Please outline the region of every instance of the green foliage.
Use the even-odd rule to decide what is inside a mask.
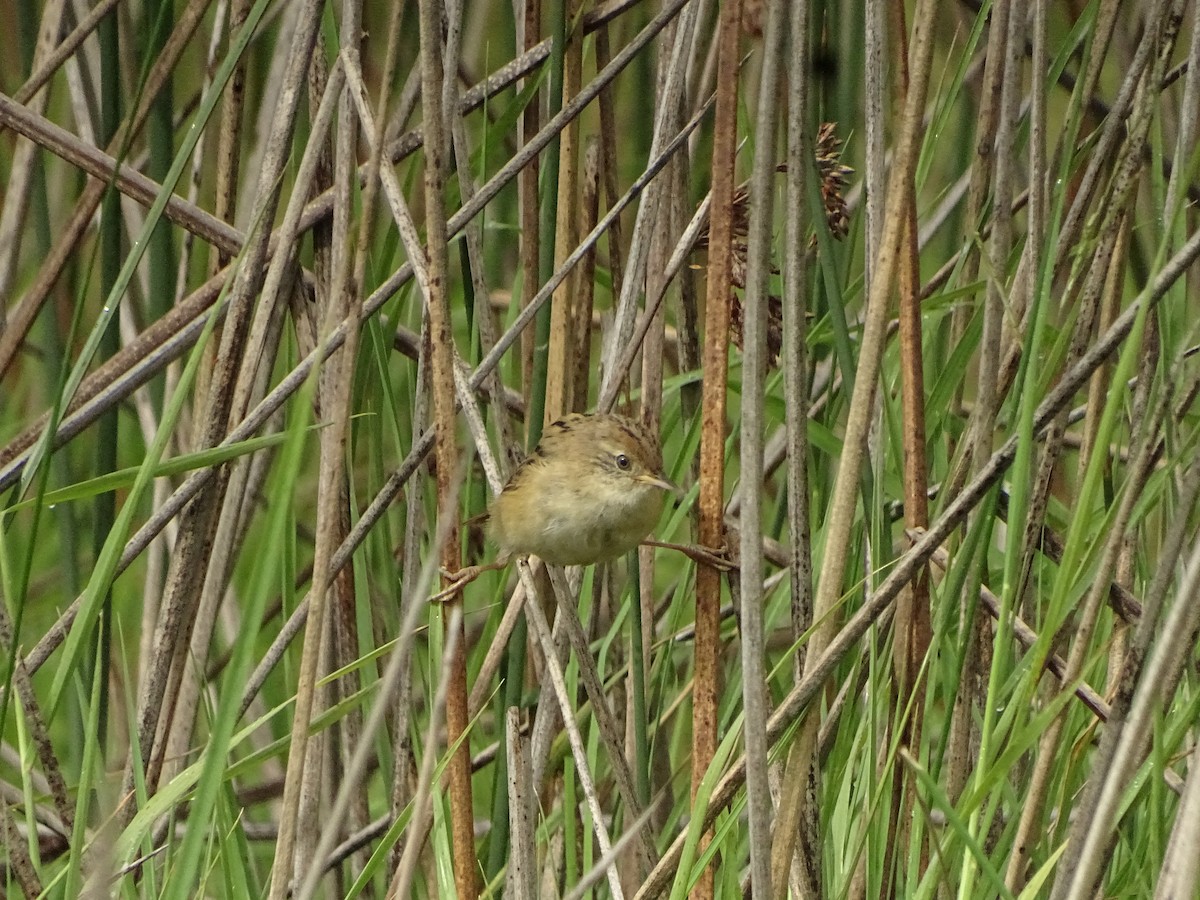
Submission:
[[[652,537],[694,543],[705,438],[723,447],[728,551],[757,534],[768,558],[761,595],[775,804],[788,792],[788,755],[816,721],[813,791],[799,830],[805,872],[823,897],[1148,897],[1165,885],[1200,720],[1194,611],[1200,330],[1189,280],[1200,245],[1192,206],[1199,156],[1185,99],[1198,18],[1165,35],[1129,4],[1014,4],[1013,53],[990,32],[1002,8],[904,9],[907,40],[931,31],[934,53],[912,178],[919,243],[908,244],[921,297],[901,298],[902,277],[869,299],[881,237],[867,233],[868,170],[889,190],[904,93],[896,57],[874,70],[860,3],[813,8],[811,72],[806,127],[832,119],[848,166],[848,234],[826,223],[831,193],[805,158],[803,203],[790,208],[775,169],[767,293],[797,287],[808,308],[774,314],[804,319],[804,404],[785,368],[770,368],[759,408],[751,351],[729,345],[726,429],[705,436],[699,398],[705,308],[721,294],[704,279],[711,238],[669,260],[712,182],[713,116],[627,211],[553,303],[576,304],[582,333],[566,339],[548,303],[519,337],[512,324],[571,247],[558,245],[560,140],[583,161],[563,131],[539,154],[532,193],[488,182],[523,149],[526,114],[567,108],[571,44],[502,60],[520,34],[509,3],[468,3],[452,76],[495,79],[461,114],[443,194],[450,216],[483,188],[492,198],[466,231],[451,235],[450,272],[431,290],[408,266],[427,229],[423,137],[416,5],[403,9],[389,71],[390,5],[368,3],[348,53],[340,4],[315,4],[321,38],[298,86],[298,124],[273,135],[300,5],[255,3],[235,33],[210,12],[185,36],[185,3],[118,4],[98,68],[86,40],[41,96],[27,90],[40,17],[58,6],[23,0],[3,75],[0,229],[0,737],[6,896],[280,897],[320,871],[316,896],[388,897],[404,850],[413,846],[412,897],[451,897],[465,865],[486,896],[514,896],[519,837],[533,843],[532,883],[577,897],[634,896],[649,878],[658,894],[693,895],[710,869],[716,897],[742,897],[751,861],[744,751],[747,722],[743,597],[759,597],[737,569],[722,578],[716,756],[694,785],[697,561],[661,547],[571,580],[572,598],[528,597],[515,565],[479,576],[463,593],[468,731],[456,739],[444,724],[461,695],[447,628],[457,604],[427,603],[444,533],[481,509],[540,426],[556,359],[585,357],[590,399],[616,364],[619,289],[633,277],[638,308],[667,281],[663,330],[652,324],[618,405],[658,410],[666,475],[682,487]],[[653,41],[634,44],[670,3],[640,4],[597,22],[594,4],[553,10],[556,26],[578,35],[582,90],[628,49],[623,70],[579,115],[581,139],[599,141],[598,210],[603,215],[715,89],[716,12],[691,1]],[[463,386],[497,339],[511,341],[495,372],[455,415],[460,471],[439,472],[425,435],[435,420],[426,302],[444,291]],[[903,604],[891,598],[812,686],[814,663],[904,567],[915,543],[951,515],[925,579],[931,636],[904,677]],[[909,353],[893,328],[885,341],[862,469],[842,469],[872,303],[885,302],[890,322],[903,298],[919,305],[919,345]],[[755,145],[786,148],[786,95],[760,91],[761,35],[739,37],[737,181],[753,173]],[[104,132],[89,88],[130,121],[143,101],[155,111],[107,152],[161,181],[144,194],[122,179],[85,203],[88,136]],[[839,476],[855,486],[853,521],[830,609],[809,607],[830,549]],[[361,128],[351,86],[338,91],[329,132],[319,126],[320,85],[357,59],[381,136]],[[987,125],[1005,97],[986,95],[988,47],[1017,66],[1007,152]],[[238,123],[232,219],[212,241],[222,132]],[[580,615],[591,653],[574,653],[560,624],[548,646],[516,607]],[[455,842],[465,803],[448,776],[458,748],[472,756],[473,860]],[[744,415],[765,421],[765,479],[743,485]],[[492,560],[486,529],[469,519],[455,535],[463,566]],[[328,615],[307,659],[300,636],[315,585],[327,585]],[[299,805],[283,800],[294,734],[309,734]],[[787,480],[806,475],[805,534],[792,534]],[[366,161],[378,136],[389,175],[370,209]],[[273,871],[282,832],[297,825],[292,884]],[[368,302],[352,361],[345,361],[346,306]],[[664,108],[672,59],[688,74],[678,110]],[[546,655],[559,657],[570,708],[559,710]],[[675,37],[695,5],[707,16],[674,56]],[[780,103],[778,134],[756,133],[756,112]],[[928,455],[916,485],[906,467],[906,439]],[[607,747],[616,743],[634,786],[628,802]],[[735,215],[740,264],[761,250]],[[816,224],[798,247],[783,237],[793,216]],[[914,521],[910,490],[930,493],[931,521]],[[312,144],[328,154],[311,184],[301,160]],[[1045,13],[1045,57],[1034,62],[1031,25]],[[742,317],[757,315],[744,276],[733,291]],[[1140,618],[1124,620],[1113,584],[1139,601]],[[793,581],[786,560],[805,545],[813,563]],[[296,720],[299,688],[314,689],[312,721]],[[284,234],[291,198],[306,208],[295,235]],[[263,287],[270,266],[287,262],[278,295]],[[786,261],[804,258],[804,283],[786,285]],[[923,403],[923,430],[902,395],[909,383]],[[503,727],[510,706],[522,713],[519,739]],[[804,448],[792,453],[786,435],[804,420]],[[881,77],[879,108],[868,97],[867,70]],[[742,517],[751,492],[761,499],[761,521]],[[617,133],[604,133],[599,104],[610,104]],[[337,128],[359,141],[339,160]],[[270,143],[289,148],[273,177]],[[1144,57],[1138,91],[1122,86]],[[1119,330],[1103,360],[1088,353]],[[537,226],[540,255],[521,254]],[[994,409],[980,385],[996,376]]]

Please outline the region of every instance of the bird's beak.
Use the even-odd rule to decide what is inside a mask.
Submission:
[[[676,485],[664,477],[652,474],[644,474],[638,479],[644,484],[651,486],[660,488],[677,496],[682,495],[683,491]]]

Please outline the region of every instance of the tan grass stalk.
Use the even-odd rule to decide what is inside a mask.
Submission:
[[[505,723],[511,844],[505,884],[507,893],[514,897],[536,897],[537,854],[536,835],[536,791],[532,781],[529,741],[521,732],[519,710],[510,706],[505,713]]]
[[[8,182],[0,206],[0,297],[10,296],[19,258],[22,239],[28,223],[27,216],[34,183],[34,164],[37,144],[30,141],[18,141],[10,162]],[[34,52],[33,69],[39,69],[50,53],[62,19],[64,0],[51,0],[44,7]],[[27,99],[27,110],[31,115],[42,116],[49,99],[49,91]],[[6,304],[0,304],[0,334],[6,329]],[[15,102],[16,107],[25,108],[21,102]]]
[[[697,539],[702,546],[724,547],[724,486],[727,376],[732,275],[732,214],[735,174],[737,95],[741,1],[731,0],[720,7],[717,36],[718,54],[717,97],[713,142],[710,247],[703,354],[703,383]],[[721,653],[720,636],[721,572],[703,563],[697,567],[692,731],[691,786],[693,797],[715,753]],[[708,867],[692,891],[692,900],[710,900],[714,895],[714,872]],[[704,845],[712,838],[709,832],[701,841]]]
[[[576,774],[593,819],[597,842],[603,855],[611,854],[612,844],[606,824],[607,818],[601,805],[587,765],[587,750],[575,719],[574,711],[549,624],[539,602],[526,602],[526,614],[532,631],[544,653],[547,673],[561,712],[576,765]],[[610,889],[617,900],[625,897],[615,865],[607,870]],[[534,594],[533,577],[526,562],[520,562],[518,566],[528,594]],[[534,756],[534,783],[539,780],[537,761],[538,753],[535,745]],[[566,814],[575,814],[573,810]]]
[[[774,810],[767,774],[766,718],[770,713],[765,660],[762,515],[765,376],[769,361],[768,336],[774,188],[780,98],[781,57],[788,25],[782,0],[769,3],[763,38],[755,132],[756,138],[750,186],[750,205],[746,241],[747,253],[746,285],[743,308],[743,354],[739,491],[742,511],[739,560],[740,625],[744,740],[747,763],[746,789],[749,814],[750,863],[752,895],[756,898],[786,895],[788,859],[782,872],[772,872],[772,826]]]
[[[554,293],[551,305],[544,416],[546,422],[554,421],[566,413],[579,408],[571,394],[573,363],[572,355],[576,342],[573,331],[579,272],[572,270]],[[579,222],[580,171],[579,166],[580,124],[577,118],[568,122],[559,135],[559,149],[554,256],[554,267],[558,269],[578,242]],[[578,20],[583,4],[582,0],[570,0],[563,13],[568,24],[563,55],[562,105],[566,106],[579,91],[582,76],[583,32]]]
[[[784,439],[787,474],[787,497],[791,639],[798,642],[811,625],[813,601],[811,539],[809,526],[808,423],[811,406],[806,345],[808,284],[807,268],[809,224],[807,189],[812,172],[813,143],[808,124],[809,80],[794,74],[810,71],[809,35],[811,11],[809,0],[796,0],[790,11],[787,116],[786,228],[783,255],[783,384],[787,416]],[[816,882],[817,862],[808,852],[796,853],[787,861],[783,844],[790,841],[777,835],[778,850],[773,846],[772,879],[774,883],[783,866],[790,865],[790,880],[801,889]],[[791,669],[794,681],[802,678],[806,649],[802,644]],[[802,783],[781,786],[781,793],[807,790],[813,780],[806,776]],[[835,700],[827,722],[835,720],[839,705]],[[814,847],[811,834],[804,834],[805,847]],[[794,809],[800,806],[795,797],[785,804]],[[781,773],[784,765],[774,767]]]
[[[926,456],[924,349],[921,313],[917,207],[914,184],[908,182],[903,212],[905,222],[898,264],[898,312],[903,426],[902,441],[905,521],[908,527],[921,528],[928,526],[928,466]],[[922,568],[905,591],[898,597],[894,621],[893,666],[896,678],[893,684],[893,718],[888,725],[888,746],[892,745],[891,732],[899,727],[899,745],[919,755],[924,714],[925,679],[919,677],[932,639],[928,568]],[[897,862],[905,857],[910,844],[917,785],[906,766],[893,768],[886,853],[882,868],[884,893],[895,893]],[[892,6],[896,52],[894,56],[896,72],[895,93],[898,106],[908,92],[908,58],[902,6]]]
[[[606,86],[599,94],[600,139],[602,160],[600,166],[605,189],[604,193],[606,206],[610,208],[616,203],[620,195],[617,179],[618,169],[618,156],[616,145],[618,132],[615,116],[613,90],[611,86]],[[612,295],[619,298],[622,291],[621,281],[623,266],[622,224],[619,218],[613,222],[608,239],[608,252],[612,277]],[[609,44],[609,32],[607,26],[599,26],[595,33],[595,53],[597,69],[602,69],[612,60]]]
[[[453,365],[454,342],[447,289],[447,228],[443,195],[448,159],[448,145],[443,97],[443,62],[440,5],[428,0],[422,0],[420,7],[422,117],[425,139],[426,260],[429,278],[426,297],[431,349],[431,385],[439,504],[444,502],[451,489],[451,480],[457,467]],[[452,755],[448,770],[456,890],[460,900],[471,900],[478,895],[478,864],[475,851],[469,741],[464,737],[469,724],[465,637],[461,623],[462,597],[457,593],[445,606],[447,622],[458,622],[454,634],[448,633],[448,653],[452,647],[446,705],[447,743],[462,742]],[[461,564],[457,526],[451,528],[442,549],[442,566],[448,571],[457,571]]]
[[[574,409],[581,411],[588,407],[590,382],[592,369],[592,322],[595,305],[595,277],[597,253],[594,247],[583,260],[578,275],[571,328],[574,344],[571,352],[573,358],[571,395]],[[580,231],[586,234],[594,230],[598,221],[601,186],[600,140],[594,135],[588,138],[585,149],[582,182],[583,193],[580,211]],[[609,246],[613,246],[618,239],[615,231],[611,228],[608,235]],[[613,229],[617,227],[619,219],[613,221]]]
[[[536,154],[518,175],[518,199],[521,236],[519,252],[523,303],[532,296],[538,281],[540,245],[540,225],[538,195],[539,158]],[[538,42],[541,28],[542,8],[541,0],[523,0],[522,13],[517,22],[518,42],[527,53],[544,44],[549,55],[549,42]],[[518,147],[522,146],[539,130],[539,103],[535,99],[527,105],[518,122]],[[533,362],[534,332],[526,331],[523,335],[521,349],[522,390],[528,405]],[[522,81],[517,83],[522,90],[527,85]]]

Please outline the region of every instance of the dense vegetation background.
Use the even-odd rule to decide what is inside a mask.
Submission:
[[[245,0],[13,0],[6,14],[0,61],[0,831],[8,896],[299,897],[595,896],[796,897],[1196,897],[1200,880],[1198,429],[1197,120],[1200,104],[1200,5],[1181,2],[650,0],[384,3]],[[537,575],[522,561],[434,604],[440,572],[493,557],[475,517],[552,417],[613,405],[662,431],[667,474],[685,489],[654,537],[723,550],[729,572],[659,548],[603,570]]]

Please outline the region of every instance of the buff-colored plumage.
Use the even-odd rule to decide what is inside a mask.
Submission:
[[[614,559],[637,547],[655,525],[663,509],[664,493],[674,487],[663,475],[659,441],[637,423],[620,416],[605,414],[572,414],[547,426],[537,447],[520,466],[490,508],[490,534],[505,555],[534,555],[557,565],[584,565]]]

